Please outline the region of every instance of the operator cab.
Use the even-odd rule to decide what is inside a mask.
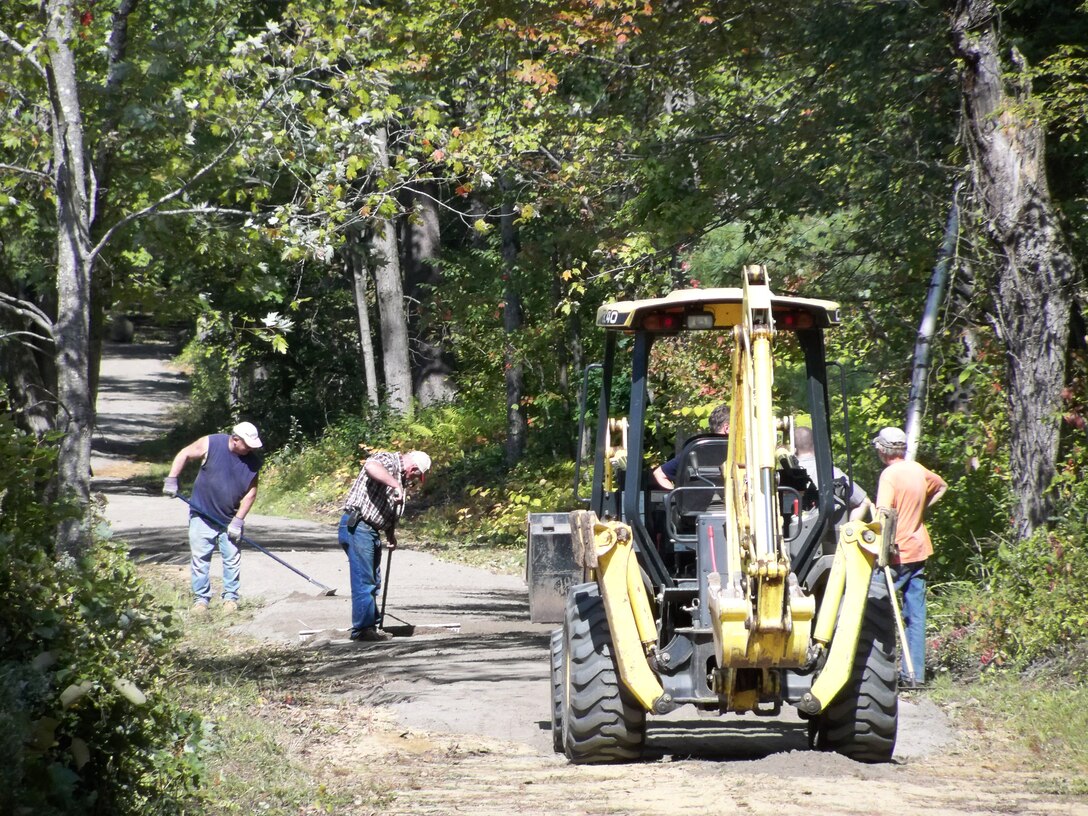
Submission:
[[[700,530],[706,528],[706,517],[724,514],[727,501],[724,473],[731,438],[703,433],[690,436],[679,447],[676,486],[672,491],[659,488],[642,462],[660,455],[651,437],[653,411],[648,394],[668,384],[657,372],[666,369],[678,346],[689,342],[702,347],[704,367],[719,370],[728,381],[733,347],[744,337],[737,329],[744,320],[743,291],[739,288],[678,290],[663,298],[608,303],[598,309],[596,324],[607,331],[597,423],[595,469],[590,507],[600,518],[615,518],[630,524],[654,588],[675,587],[678,581],[695,579]],[[825,532],[833,528],[835,512],[828,410],[829,399],[823,330],[839,323],[838,304],[830,301],[771,295],[767,310],[775,332],[776,359],[787,362],[790,370],[777,373],[776,390],[789,392],[787,402],[811,418],[821,491],[800,483],[787,466],[778,469],[777,486],[784,530],[799,581],[806,584],[818,581],[830,563],[832,543],[819,552]],[[623,440],[615,439],[615,421],[608,418],[613,392],[630,385]],[[792,443],[790,416],[783,417],[782,444]]]

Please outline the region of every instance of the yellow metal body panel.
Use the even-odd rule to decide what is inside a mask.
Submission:
[[[629,330],[639,328],[649,315],[667,313],[682,314],[696,311],[712,313],[715,318],[714,327],[719,329],[742,324],[744,314],[743,303],[744,293],[741,288],[727,288],[690,289],[674,291],[661,298],[606,303],[599,307],[596,316],[596,325],[602,329]],[[776,310],[787,310],[810,315],[814,326],[827,327],[839,323],[839,303],[831,301],[769,294],[769,305]]]
[[[594,526],[594,541],[597,563],[597,578],[606,612],[619,674],[625,686],[646,710],[652,711],[665,691],[647,661],[647,650],[657,642],[656,625],[639,569],[630,528],[621,522],[597,522]]]
[[[736,584],[723,588],[720,574],[710,573],[708,577],[708,600],[719,665],[725,667],[743,664],[747,660],[749,634],[748,621],[751,609],[750,601]]]
[[[816,637],[818,641],[825,644],[830,640],[830,650],[824,666],[813,682],[809,693],[823,710],[843,688],[851,676],[873,571],[883,546],[880,525],[851,521],[842,528],[827,590],[822,600]],[[831,579],[840,585],[836,588],[831,587]]]

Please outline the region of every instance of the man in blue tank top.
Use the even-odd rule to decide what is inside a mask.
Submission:
[[[210,567],[213,551],[218,547],[223,563],[223,609],[227,614],[236,612],[240,579],[240,554],[238,543],[243,534],[245,518],[256,498],[261,461],[257,453],[263,446],[256,427],[247,421],[234,426],[231,433],[204,436],[181,450],[175,457],[163,488],[164,495],[177,496],[178,478],[189,460],[202,459],[202,465],[192,490],[189,529],[189,539],[191,554],[191,585],[194,596],[193,615],[207,614],[211,596]]]

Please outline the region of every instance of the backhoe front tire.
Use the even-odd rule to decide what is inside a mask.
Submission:
[[[550,638],[551,676],[551,723],[553,748],[556,753],[564,753],[562,728],[564,701],[563,696],[566,670],[564,648],[565,643],[564,629],[560,628],[552,631]]]
[[[852,673],[848,683],[822,714],[812,722],[816,748],[835,751],[857,761],[870,763],[887,762],[892,759],[897,733],[898,705],[895,626],[893,610],[887,584],[881,570],[875,570],[872,578]]]
[[[646,711],[622,684],[616,667],[613,644],[599,587],[593,582],[572,587],[568,594],[564,628],[566,639],[562,721],[563,747],[568,759],[575,764],[605,763],[630,761],[640,758],[645,737]]]

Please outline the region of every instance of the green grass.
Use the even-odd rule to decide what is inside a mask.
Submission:
[[[1021,749],[1032,770],[1040,774],[1037,791],[1041,793],[1088,795],[1088,688],[1078,683],[1065,680],[1050,673],[1028,676],[1005,672],[991,672],[974,682],[959,684],[946,679],[937,683],[929,695],[942,706],[955,708],[960,724],[983,733],[997,733],[1011,738]]]
[[[180,704],[201,714],[204,720],[203,759],[206,771],[201,797],[205,812],[297,816],[301,814],[333,813],[364,806],[379,811],[393,800],[392,789],[376,784],[364,774],[334,774],[320,752],[299,749],[316,742],[324,744],[358,713],[357,706],[333,700],[321,678],[320,655],[295,648],[259,643],[242,635],[229,625],[253,613],[253,603],[244,603],[235,617],[227,618],[213,610],[205,619],[190,617],[186,577],[162,570],[159,577],[149,579],[159,603],[184,619],[185,635],[177,654],[176,693]],[[320,714],[332,711],[331,719]]]

